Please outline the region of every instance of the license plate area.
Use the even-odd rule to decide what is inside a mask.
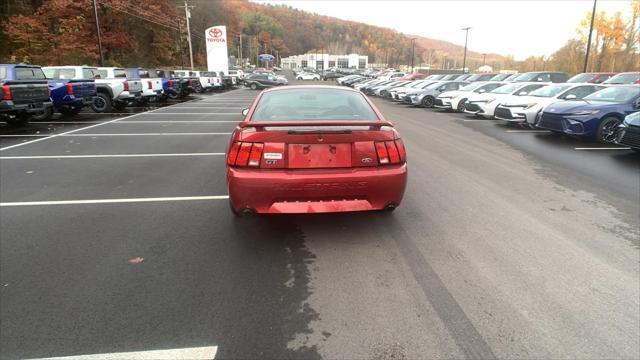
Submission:
[[[288,168],[328,168],[351,167],[351,144],[288,144]]]

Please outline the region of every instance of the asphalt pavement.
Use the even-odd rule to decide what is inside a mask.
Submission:
[[[166,350],[169,357],[349,359],[498,358],[640,358],[640,156],[630,151],[595,149],[603,146],[520,129],[450,113],[414,108],[374,99],[381,112],[400,130],[409,156],[409,184],[402,205],[393,213],[363,213],[233,218],[227,204],[224,149],[243,108],[249,105],[258,92],[239,89],[221,93],[196,95],[189,101],[107,115],[83,114],[78,120],[62,119],[18,129],[0,126],[0,357],[4,359],[57,357],[99,354],[98,358],[160,357],[151,351]]]

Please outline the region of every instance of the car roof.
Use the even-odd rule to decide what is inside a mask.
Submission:
[[[284,87],[276,87],[264,90],[263,93],[272,92],[283,91],[287,90],[306,89],[330,89],[334,90],[347,91],[359,93],[359,91],[348,87],[337,86],[325,85],[292,85]]]

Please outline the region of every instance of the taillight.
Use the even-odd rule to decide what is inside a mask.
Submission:
[[[406,161],[406,152],[402,140],[398,139],[395,140],[375,142],[375,146],[379,164],[383,165],[390,164],[398,164],[402,163]]]
[[[169,88],[173,88],[173,80],[169,80],[168,83]]]
[[[148,81],[148,89],[152,89],[152,81]]]
[[[124,91],[129,91],[129,85],[128,81],[125,80],[123,83],[124,87]]]
[[[228,154],[227,161],[228,165],[256,167],[260,166],[261,159],[264,146],[262,143],[234,142],[231,147]]]
[[[10,86],[8,85],[7,85],[0,86],[1,90],[2,88],[3,95],[2,100],[12,100],[12,96]]]
[[[67,94],[69,95],[73,95],[73,85],[71,83],[67,83],[66,86],[67,90]]]
[[[192,86],[193,82],[192,78],[191,80],[190,78],[188,81],[188,86]]]

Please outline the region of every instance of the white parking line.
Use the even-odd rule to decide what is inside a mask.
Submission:
[[[2,151],[34,143],[49,139],[74,133],[78,131],[84,130],[92,128],[119,121],[120,120],[151,113],[156,110],[150,110],[152,111],[134,114],[127,116],[123,118],[119,118],[81,128],[76,129],[61,133],[24,142],[12,145],[6,147],[0,148],[0,151]],[[195,100],[190,100],[186,102],[194,101]],[[175,105],[170,105],[169,107]]]
[[[124,359],[137,360],[145,360],[149,359],[160,360],[169,360],[173,359],[180,360],[209,360],[214,359],[217,352],[217,346],[211,346],[209,347],[200,347],[176,349],[158,350],[131,352],[107,353],[101,354],[79,355],[60,357],[51,357],[40,359],[30,359],[33,360],[42,360],[46,359],[51,360],[120,360]]]
[[[131,198],[109,199],[70,200],[52,201],[13,202],[0,202],[0,207],[36,206],[61,205],[92,204],[126,203],[155,202],[193,201],[212,200],[224,200],[230,197],[227,195],[217,195],[213,196],[202,196],[180,197],[169,197],[147,198]]]
[[[543,130],[506,130],[506,132],[511,133],[551,133],[551,131]]]
[[[576,147],[575,150],[585,151],[594,150],[631,150],[631,148],[629,147]]]
[[[88,158],[126,158],[149,157],[178,157],[201,156],[224,156],[226,153],[164,153],[166,154],[159,153],[157,154],[107,154],[85,155],[61,155],[31,156],[14,156],[0,157],[0,160],[12,160],[35,159],[65,159]]]

